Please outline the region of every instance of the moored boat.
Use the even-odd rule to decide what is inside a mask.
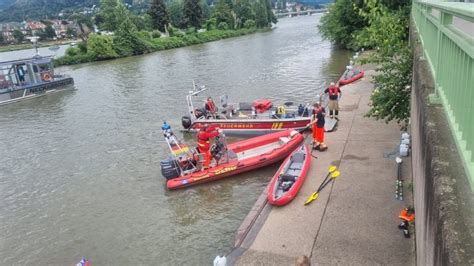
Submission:
[[[351,66],[347,66],[346,70],[338,81],[340,86],[346,85],[355,81],[363,77],[365,72],[363,70],[359,70],[355,69]]]
[[[182,126],[187,130],[195,132],[206,125],[219,127],[228,135],[261,135],[289,129],[303,130],[310,121],[312,108],[309,103],[297,105],[291,102],[287,102],[280,105],[276,105],[269,100],[257,100],[253,102],[243,102],[235,104],[231,104],[227,103],[227,96],[220,96],[220,106],[215,114],[211,114],[204,108],[195,108],[192,98],[205,90],[203,87],[198,89],[194,85],[194,90],[189,93],[186,98],[189,113],[182,117]]]
[[[301,145],[290,154],[282,164],[271,181],[268,191],[267,198],[270,204],[280,206],[286,205],[295,198],[301,187],[304,181],[310,166],[311,156],[311,149],[306,145]]]
[[[214,164],[208,169],[203,169],[197,166],[201,160],[199,156],[189,157],[182,157],[162,161],[162,174],[164,165],[168,174],[171,173],[173,168],[177,175],[173,176],[167,175],[167,189],[177,189],[212,181],[235,175],[244,172],[263,167],[282,160],[303,142],[304,138],[300,133],[294,130],[285,130],[232,143],[227,145],[218,152],[213,152],[213,154],[220,154]]]
[[[30,58],[16,60],[10,61],[0,62],[0,105],[8,104],[22,100],[38,97],[50,93],[72,88],[74,83],[74,81],[72,77],[55,72],[51,56],[40,56],[36,51],[36,55]]]

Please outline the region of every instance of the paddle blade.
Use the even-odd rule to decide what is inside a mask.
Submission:
[[[331,173],[337,170],[337,167],[333,165],[331,165],[328,170],[329,172],[330,173]]]
[[[307,200],[304,204],[305,205],[307,205],[318,198],[319,194],[320,193],[315,192],[313,193],[309,196]]]
[[[337,171],[335,171],[331,174],[331,178],[334,179],[338,177],[339,175],[340,177],[340,172],[336,170]]]

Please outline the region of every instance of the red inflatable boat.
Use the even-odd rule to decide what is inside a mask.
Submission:
[[[265,166],[282,160],[303,142],[304,138],[301,134],[294,130],[287,130],[256,137],[229,144],[227,146],[226,162],[210,168],[207,170],[201,170],[169,179],[167,182],[167,189],[177,189],[216,180]]]
[[[302,145],[293,152],[283,163],[273,178],[268,191],[268,200],[270,204],[280,206],[285,205],[294,199],[299,191],[304,181],[310,166],[311,156],[310,148],[306,145]]]
[[[355,81],[363,77],[364,75],[364,70],[360,71],[356,69],[350,69],[352,70],[347,69],[341,77],[339,81],[339,83],[342,87],[342,85],[346,85]]]

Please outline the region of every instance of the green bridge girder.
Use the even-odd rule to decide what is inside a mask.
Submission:
[[[431,101],[442,103],[448,118],[449,124],[465,167],[472,191],[474,191],[474,71],[474,4],[457,2],[423,1],[413,0],[412,17],[421,41],[425,57],[430,66],[435,85],[435,93],[429,97]]]

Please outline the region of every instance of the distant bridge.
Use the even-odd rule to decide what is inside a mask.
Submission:
[[[299,11],[282,13],[275,13],[275,15],[277,18],[290,17],[306,15],[311,15],[317,13],[323,13],[327,11],[326,7],[325,9],[311,9]]]

